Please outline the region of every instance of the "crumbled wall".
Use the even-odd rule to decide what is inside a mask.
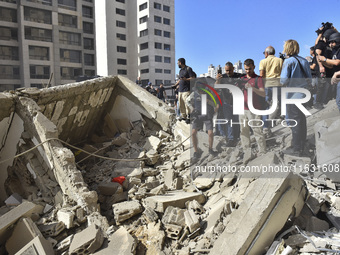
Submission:
[[[7,195],[5,189],[4,184],[8,176],[7,172],[7,168],[13,164],[13,160],[8,160],[12,158],[16,155],[17,149],[17,145],[22,132],[23,132],[23,123],[22,121],[15,112],[15,101],[14,96],[10,94],[6,94],[2,93],[0,96],[0,139],[1,143],[0,146],[0,161],[7,160],[0,164],[0,202],[7,198]]]
[[[159,129],[170,130],[171,125],[174,115],[170,114],[171,110],[167,105],[126,78],[119,76],[115,77],[108,77],[38,90],[33,88],[29,88],[17,91],[11,96],[7,94],[0,97],[0,102],[4,106],[0,111],[0,132],[3,148],[0,152],[1,159],[6,158],[12,158],[18,153],[23,152],[36,145],[43,143],[40,147],[14,161],[15,165],[11,167],[13,160],[0,165],[1,177],[0,189],[1,193],[1,203],[10,195],[5,192],[4,186],[6,186],[9,194],[17,191],[27,197],[36,198],[36,189],[29,189],[28,187],[32,178],[46,202],[53,202],[53,198],[60,189],[66,195],[89,212],[97,211],[97,193],[89,190],[83,179],[81,172],[77,168],[73,152],[65,147],[61,140],[72,144],[76,144],[89,140],[94,133],[103,131],[105,116],[110,115],[113,121],[123,118],[129,121],[142,121],[148,125],[154,125]],[[7,171],[19,178],[7,178]],[[47,139],[60,139],[54,140],[44,143]],[[156,103],[150,104],[153,100]]]

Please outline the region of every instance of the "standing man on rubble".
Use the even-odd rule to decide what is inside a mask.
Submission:
[[[186,65],[186,60],[183,58],[179,58],[177,63],[179,68],[180,68],[179,73],[179,79],[174,86],[179,88],[178,98],[180,111],[180,116],[179,120],[185,120],[188,125],[190,122],[190,110],[186,102],[187,97],[190,95],[190,80],[197,77],[196,76],[192,69],[192,68]]]
[[[244,96],[244,114],[240,115],[240,119],[239,121],[241,126],[240,130],[241,144],[244,152],[243,161],[244,164],[248,163],[251,159],[255,158],[255,155],[253,154],[251,149],[250,132],[249,120],[258,120],[260,122],[262,121],[260,115],[256,115],[252,113],[249,109],[248,104],[248,88],[252,88],[253,105],[255,109],[264,110],[264,109],[260,101],[264,101],[265,91],[262,78],[255,74],[254,69],[255,69],[254,60],[250,59],[246,59],[244,62],[244,68],[247,74],[241,78],[242,82],[238,83],[238,87],[240,87],[243,92]],[[264,154],[266,151],[266,143],[264,135],[262,131],[261,125],[255,124],[255,121],[252,127],[252,129],[258,146],[258,156]]]
[[[274,113],[270,117],[270,119],[275,119],[281,104],[281,85],[279,80],[282,68],[283,61],[281,58],[275,57],[275,50],[273,46],[268,46],[263,53],[266,59],[261,60],[259,68],[260,72],[260,76],[263,78],[265,89],[266,97],[266,101],[269,106],[272,100],[273,94],[273,88],[277,87],[278,106]],[[270,135],[271,131],[270,130],[269,125],[267,120],[269,116],[265,114],[262,118],[263,122],[264,120],[263,133],[266,135]]]
[[[233,125],[230,123],[235,123],[239,121],[239,115],[233,115],[233,98],[229,90],[225,89],[221,90],[222,103],[223,103],[221,111],[224,119],[228,121],[226,125],[227,134],[226,137],[228,140],[226,147],[234,147],[237,145],[240,134],[240,129],[239,125]],[[218,73],[216,77],[216,84],[231,84],[236,85],[237,81],[242,75],[234,72],[234,65],[230,62],[225,63],[225,74]],[[225,125],[219,124],[221,129]]]

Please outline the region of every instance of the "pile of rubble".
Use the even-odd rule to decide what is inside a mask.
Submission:
[[[248,163],[247,169],[255,169],[259,166],[270,166],[281,171],[242,171],[246,167],[242,162],[242,150],[239,144],[236,148],[225,147],[223,138],[215,137],[217,155],[213,158],[209,157],[207,145],[208,138],[206,132],[199,132],[199,144],[203,151],[200,161],[194,164],[190,160],[191,151],[190,140],[190,126],[180,122],[174,123],[172,130],[151,129],[146,120],[131,122],[123,118],[114,128],[110,117],[106,115],[103,136],[94,135],[78,148],[72,148],[78,172],[69,172],[75,187],[79,186],[79,194],[74,194],[71,186],[59,187],[60,180],[42,176],[46,167],[38,164],[36,157],[30,156],[28,162],[35,170],[25,176],[27,194],[25,200],[13,183],[18,176],[10,173],[11,194],[0,209],[0,254],[177,254],[181,255],[194,254],[265,254],[269,255],[290,254],[329,254],[340,253],[340,198],[339,194],[340,180],[335,173],[339,166],[339,154],[332,145],[340,133],[338,117],[321,121],[323,117],[338,114],[333,100],[328,107],[308,118],[309,157],[297,157],[284,155],[279,151],[290,145],[291,133],[288,128],[277,127],[273,129],[274,136],[267,139],[268,153]],[[60,164],[68,167],[73,158],[68,156]],[[120,132],[112,137],[113,128]],[[85,181],[86,192],[82,192]],[[323,166],[327,166],[328,171],[324,171]],[[24,142],[29,145],[29,139]],[[16,167],[21,165],[16,161]]]

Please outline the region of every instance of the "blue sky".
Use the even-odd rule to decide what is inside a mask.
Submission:
[[[314,45],[316,37],[315,30],[324,22],[330,22],[340,30],[340,0],[317,0],[284,0],[261,1],[241,0],[237,1],[223,0],[175,0],[176,64],[178,58],[183,57],[198,75],[206,72],[210,64],[223,66],[228,61],[234,63],[239,60],[243,61],[248,58],[254,59],[257,74],[260,60],[264,58],[263,51],[268,45],[272,45],[276,50],[276,56],[283,51],[284,40],[292,39],[297,40],[300,46],[300,55],[304,57],[309,56],[309,48]]]

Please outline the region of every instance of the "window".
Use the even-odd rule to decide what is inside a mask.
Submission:
[[[122,69],[118,69],[117,72],[119,75],[127,75],[127,70]]]
[[[147,56],[142,56],[144,57],[140,57],[140,63],[148,62],[149,61],[149,57]]]
[[[90,50],[94,50],[94,39],[89,38],[85,38],[83,39],[84,45],[84,49]]]
[[[72,45],[76,45],[80,46],[81,44],[81,34],[79,34],[71,32],[66,32],[60,31],[59,34],[59,42],[63,44]]]
[[[58,7],[70,10],[72,10],[76,11],[77,7],[76,0],[58,0]]]
[[[94,54],[84,54],[84,64],[88,66],[95,66],[95,59]]]
[[[141,24],[147,22],[148,18],[147,14],[146,16],[144,16],[139,19],[139,23]]]
[[[164,57],[164,63],[171,63],[171,58],[169,57]]]
[[[94,32],[94,30],[93,23],[85,22],[83,22],[83,31],[84,33],[93,34]]]
[[[148,48],[148,42],[140,44],[140,50],[143,50]]]
[[[117,39],[125,41],[126,39],[126,35],[124,34],[117,33],[116,36]]]
[[[168,44],[164,44],[164,50],[170,51],[171,50],[171,46]]]
[[[170,6],[164,5],[163,6],[163,11],[170,12]]]
[[[170,32],[166,31],[164,31],[164,37],[170,38]]]
[[[125,16],[125,10],[117,8],[116,9],[116,14],[118,14],[124,16]]]
[[[0,59],[3,60],[19,60],[19,49],[18,47],[4,46],[0,46]]]
[[[77,63],[81,63],[81,51],[76,50],[60,49],[60,61],[62,62]]]
[[[156,81],[156,86],[159,86],[162,82],[163,84],[163,80],[157,80],[156,78],[155,83]]]
[[[31,40],[44,41],[48,42],[52,42],[52,30],[38,28],[30,27],[25,27],[25,39]]]
[[[125,0],[116,0],[116,2],[125,3]]]
[[[167,74],[171,74],[171,70],[169,69],[164,69],[164,73]]]
[[[50,77],[50,66],[31,65],[30,65],[30,78],[33,79],[49,79]]]
[[[162,22],[162,18],[158,16],[154,16],[154,21],[158,23],[161,23]]]
[[[84,6],[82,6],[82,13],[83,17],[92,18],[93,18],[93,11],[92,7]]]
[[[0,7],[0,20],[10,22],[17,22],[17,11],[16,9],[12,9]]]
[[[116,21],[116,26],[119,27],[125,28],[126,27],[126,23],[121,21],[116,20],[118,21]]]
[[[127,53],[126,52],[128,51],[126,49],[128,48],[121,46],[117,46],[117,52]]]
[[[162,73],[164,71],[161,69],[157,69],[156,67],[155,72],[156,73]]]
[[[154,8],[157,9],[161,10],[161,4],[155,2],[154,4]]]
[[[162,62],[162,56],[160,56],[156,55],[155,58],[155,62]]]
[[[171,84],[171,80],[164,80],[164,84],[166,85]]]
[[[34,87],[39,89],[44,88],[43,85],[44,84],[38,83],[32,83],[31,82],[30,87]]]
[[[49,49],[48,47],[30,46],[29,47],[29,59],[40,60],[49,60]]]
[[[64,79],[71,80],[75,80],[77,77],[82,75],[82,68],[63,67],[61,67],[60,70],[61,74],[61,78]]]
[[[59,26],[63,26],[77,28],[77,16],[75,16],[64,14],[58,13],[58,22]]]
[[[141,74],[149,73],[149,69],[143,69],[139,72],[141,72]]]
[[[170,25],[170,19],[164,18],[163,19],[163,24],[168,25]]]
[[[0,65],[0,79],[20,79],[20,67],[18,66],[14,66]]]
[[[158,49],[162,49],[162,43],[155,42],[155,48]]]
[[[18,39],[18,32],[17,28],[1,27],[0,28],[0,40],[6,40],[8,41],[13,40],[17,41]]]
[[[118,58],[117,60],[117,64],[122,65],[127,65],[127,60],[126,59],[122,59]]]
[[[147,29],[140,31],[140,37],[147,36],[148,34],[148,29]]]
[[[38,9],[27,7],[25,5],[24,10],[24,20],[29,21],[35,22],[48,24],[52,24],[52,15],[50,11],[49,11]]]
[[[145,3],[140,5],[139,7],[139,11],[141,11],[147,8],[147,2]]]
[[[162,31],[158,29],[155,29],[154,31],[155,35],[160,36],[162,35]]]

